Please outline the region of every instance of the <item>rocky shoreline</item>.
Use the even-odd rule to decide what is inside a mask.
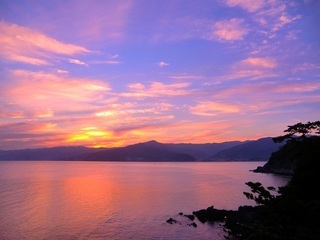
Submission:
[[[263,166],[259,166],[255,169],[250,171],[252,171],[256,173],[260,173],[277,174],[281,175],[292,176],[294,173],[294,169],[278,168],[270,168]]]
[[[212,223],[221,223],[225,230],[228,236],[240,234],[245,229],[249,230],[254,226],[258,226],[261,221],[261,217],[258,214],[257,209],[260,207],[246,206],[241,206],[236,210],[231,210],[217,209],[213,206],[208,207],[208,208],[195,211],[191,214],[185,214],[181,212],[179,215],[190,219],[191,222],[187,224],[188,226],[197,227],[197,223],[193,221],[197,218],[202,224],[207,222]],[[173,218],[169,218],[166,222],[169,224],[182,224],[179,220]]]

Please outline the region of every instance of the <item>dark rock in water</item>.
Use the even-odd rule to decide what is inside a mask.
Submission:
[[[294,173],[294,167],[283,168],[271,167],[269,166],[272,165],[268,163],[263,166],[258,166],[256,169],[252,170],[253,172],[260,173],[270,173],[284,175],[292,176]]]
[[[178,221],[172,218],[169,218],[166,222],[170,224],[177,223]]]
[[[197,227],[197,224],[193,222],[187,225],[190,226]]]
[[[249,234],[259,228],[263,219],[259,213],[259,209],[262,209],[258,206],[259,207],[247,206],[239,206],[238,211],[234,211],[234,213],[229,215],[225,222],[224,227],[229,230],[229,234],[240,237],[239,239],[246,239],[248,238],[243,238],[239,236],[246,235],[251,235]]]
[[[195,219],[195,216],[190,214],[191,215],[183,215],[188,218],[192,221]]]
[[[179,215],[183,215],[183,212],[180,212]]]
[[[214,209],[214,207],[212,206],[205,209],[193,212],[194,215],[198,218],[200,222],[204,223],[208,221],[224,221],[228,216],[234,212],[235,211],[227,210],[222,210]]]

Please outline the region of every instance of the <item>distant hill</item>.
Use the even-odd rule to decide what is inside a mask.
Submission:
[[[188,154],[192,156],[198,160],[199,161],[207,160],[210,156],[212,156],[217,153],[224,150],[238,145],[242,143],[243,142],[237,141],[230,141],[232,142],[215,143],[195,144],[188,143],[172,144],[166,144],[167,146],[176,151]]]
[[[209,156],[209,160],[214,161],[266,161],[270,158],[271,154],[279,149],[283,144],[275,143],[273,142],[272,138],[262,138],[257,140],[245,142],[227,149],[219,152],[210,157]]]
[[[0,160],[74,160],[78,157],[91,153],[98,151],[101,151],[101,149],[97,149],[80,146],[64,146],[60,147],[45,148],[33,149],[11,150],[0,150]]]
[[[155,141],[151,141],[149,142],[136,144],[125,147],[114,148],[101,151],[94,153],[89,154],[84,157],[83,160],[108,161],[146,161],[150,162],[159,161],[196,161],[196,159],[186,153],[176,152],[170,149],[166,144],[162,144]]]
[[[164,144],[153,140],[148,142],[135,144],[124,147],[112,148],[89,148],[81,146],[71,146],[33,149],[13,150],[0,151],[0,160],[73,160],[96,161],[267,161],[273,152],[277,150],[282,145],[273,143],[272,138],[263,138],[258,140],[242,142],[238,141],[218,143],[194,144],[189,143],[173,144],[172,143]]]

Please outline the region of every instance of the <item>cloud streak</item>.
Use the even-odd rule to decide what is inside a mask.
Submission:
[[[247,28],[243,27],[244,20],[240,19],[232,18],[233,19],[223,21],[215,22],[214,27],[213,36],[220,40],[231,41],[238,40],[242,40],[247,35],[249,31]]]
[[[255,12],[260,9],[265,5],[265,1],[263,0],[226,0],[226,4],[231,7],[239,6],[244,9],[248,11],[249,12]]]
[[[89,53],[90,51],[84,47],[71,44],[64,43],[38,32],[26,27],[19,26],[15,24],[12,24],[1,21],[0,24],[0,56],[8,60],[16,62],[22,62],[27,64],[38,65],[48,65],[52,63],[49,58],[53,55],[66,55],[70,56],[78,54]]]
[[[190,94],[190,91],[186,88],[190,86],[190,83],[185,83],[187,82],[181,83],[166,84],[159,82],[152,82],[149,87],[141,83],[137,83],[128,85],[129,90],[130,91],[126,93],[122,93],[119,95],[126,97],[152,97],[171,96],[182,96]]]
[[[89,79],[74,78],[64,74],[54,75],[56,74],[41,72],[34,72],[21,70],[17,70],[12,72],[10,85],[0,90],[2,97],[2,101],[10,102],[11,104],[16,106],[27,115],[34,118],[41,117],[49,117],[62,112],[70,112],[86,109],[91,106],[104,99],[104,97],[110,90],[109,86],[101,81]]]
[[[214,102],[205,101],[203,102],[199,102],[197,105],[189,107],[192,114],[204,116],[216,116],[220,114],[226,114],[235,113],[239,113],[240,111],[241,110],[237,107],[239,106],[224,103]]]

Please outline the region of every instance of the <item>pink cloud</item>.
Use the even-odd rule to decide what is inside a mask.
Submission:
[[[241,111],[240,110],[238,107],[239,106],[228,104],[215,102],[207,101],[203,101],[205,102],[200,102],[195,106],[191,106],[190,109],[191,113],[196,115],[207,116],[215,116],[221,114],[237,113]]]
[[[80,60],[76,59],[69,59],[69,62],[77,65],[87,66],[89,65],[84,62]]]
[[[104,97],[110,89],[108,85],[100,81],[91,79],[73,78],[66,74],[59,74],[57,75],[50,73],[25,71],[21,70],[12,71],[11,79],[12,78],[11,84],[0,90],[2,98],[6,101],[16,105],[28,112],[33,112],[33,117],[46,116],[53,116],[56,112],[73,111],[77,111],[91,107],[98,102],[104,101]],[[50,111],[47,110],[50,106]]]
[[[292,17],[288,15],[284,12],[282,12],[280,17],[278,17],[277,21],[272,29],[272,31],[276,32],[277,31],[283,27],[284,26],[291,23],[296,20],[300,19],[301,17],[302,16],[298,15],[294,17]]]
[[[255,12],[260,9],[266,4],[264,0],[226,0],[226,4],[231,7],[239,6],[248,11],[249,12]]]
[[[103,117],[108,118],[109,121],[113,121],[111,120],[114,119],[118,121],[120,117],[122,120],[126,117],[135,115],[135,116],[143,114],[161,114],[170,110],[175,106],[173,105],[165,102],[155,103],[128,102],[123,102],[119,103],[115,103],[108,105],[108,108],[101,109],[100,111],[95,114],[98,117]]]
[[[256,67],[269,68],[275,68],[277,65],[275,61],[275,60],[267,58],[248,58],[246,59],[241,61],[240,64],[249,65]]]
[[[244,27],[243,26],[243,22],[245,22],[241,19],[232,18],[234,19],[232,19],[218,22],[215,23],[214,28],[213,35],[217,38],[221,40],[231,41],[236,40],[241,40],[247,35],[249,31]]]
[[[276,91],[281,92],[292,92],[296,93],[311,92],[318,90],[320,90],[320,83],[319,81],[316,83],[299,83],[287,85],[279,85],[275,87]]]
[[[231,86],[215,91],[214,96],[215,99],[220,102],[227,101],[233,99],[242,99],[241,104],[241,108],[237,106],[241,113],[252,114],[257,114],[263,112],[277,112],[281,108],[286,108],[289,106],[300,104],[305,104],[319,102],[319,98],[316,93],[320,88],[320,84],[316,82],[311,82],[307,83],[303,82],[295,83],[290,81],[285,84],[276,82],[251,82],[246,84]],[[206,113],[206,105],[202,105],[202,108],[196,109],[201,113]],[[210,104],[208,104],[208,112],[209,110]],[[306,97],[306,93],[308,93]],[[216,116],[222,115],[220,114]]]
[[[69,72],[70,71],[59,69],[58,68],[57,73],[62,74],[68,74]]]
[[[320,65],[318,64],[304,62],[304,63],[299,64],[293,68],[292,72],[295,73],[301,71],[310,71],[320,69]]]
[[[279,75],[277,71],[276,72],[277,67],[277,63],[274,59],[268,58],[260,58],[256,57],[258,58],[248,58],[235,63],[232,67],[230,71],[231,73],[227,75],[221,77],[216,79],[221,81],[247,78],[249,80],[254,80],[266,78],[270,78],[275,77]]]
[[[25,27],[19,26],[15,24],[10,24],[2,21],[0,24],[0,56],[12,61],[21,62],[36,65],[49,65],[49,58],[52,54],[69,55],[73,55],[83,53],[87,53],[91,51],[83,47],[71,44],[62,43],[57,40],[47,36],[41,33]]]
[[[192,79],[196,80],[199,79],[203,79],[206,77],[199,75],[173,75],[168,77],[171,77],[169,78],[176,79]]]
[[[162,61],[160,62],[159,62],[158,66],[162,67],[167,66],[171,65],[170,64]]]
[[[93,64],[99,64],[114,65],[121,64],[121,61],[111,60],[103,60],[101,61],[91,61],[88,63]]]
[[[187,83],[182,83],[164,84],[160,82],[154,82],[148,87],[140,83],[132,84],[128,86],[130,90],[130,91],[126,93],[122,93],[121,96],[130,97],[150,97],[171,96],[179,96],[186,95],[190,94],[190,90],[185,89],[191,84]]]
[[[140,130],[143,135],[144,139],[148,140],[152,139],[156,139],[161,142],[170,143],[198,143],[213,142],[222,141],[224,135],[232,125],[226,121],[214,120],[216,121],[201,121],[197,122],[190,120],[176,120],[170,122],[165,125],[159,125],[155,128],[151,126],[147,126],[143,129]],[[139,140],[138,136],[131,136],[136,138],[134,139],[137,143]]]

